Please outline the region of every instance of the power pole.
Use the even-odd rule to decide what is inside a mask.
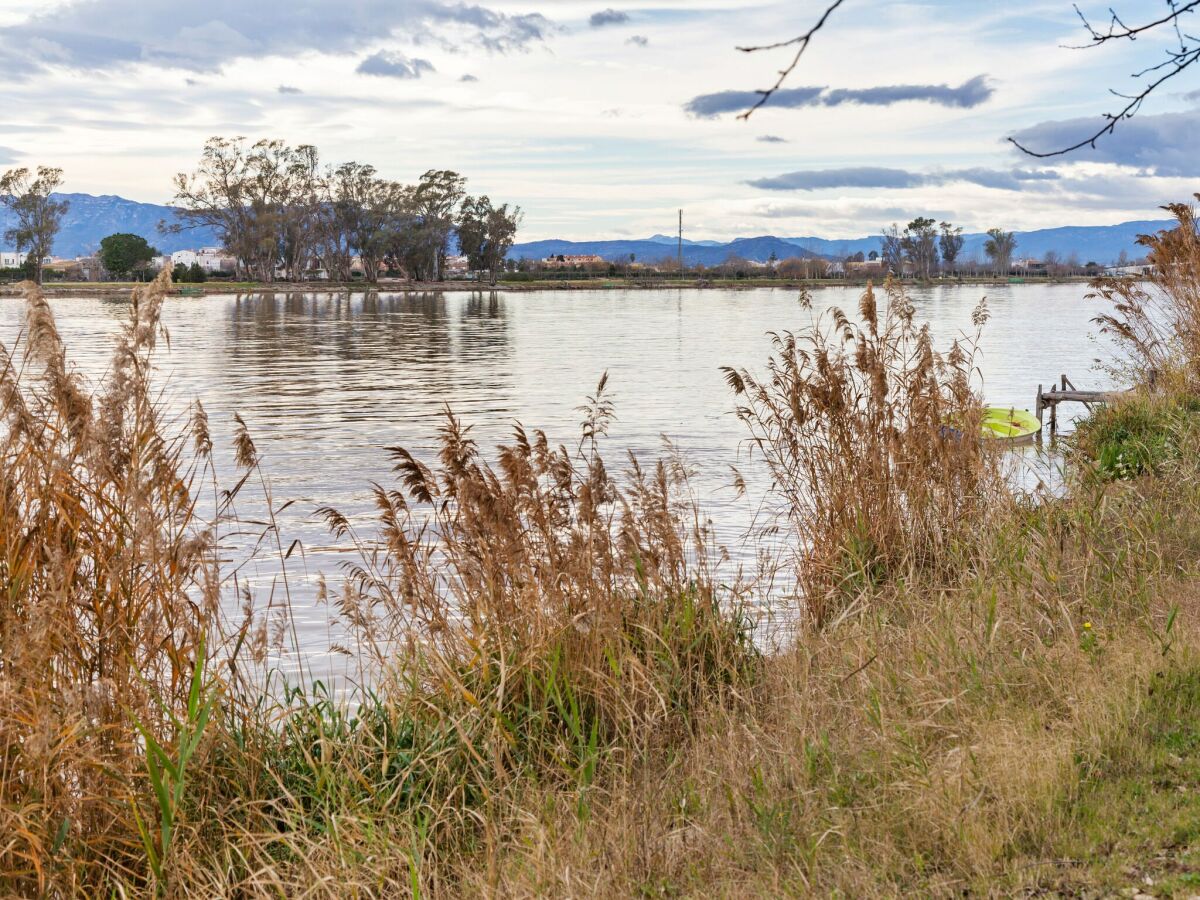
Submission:
[[[677,258],[679,269],[680,280],[682,281],[684,276],[682,252],[682,208],[679,211],[679,221],[678,244]]]

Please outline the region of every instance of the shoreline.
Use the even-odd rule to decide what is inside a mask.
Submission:
[[[461,281],[439,282],[383,281],[374,285],[363,283],[279,283],[215,282],[175,286],[170,295],[178,297],[195,297],[213,295],[280,293],[284,294],[439,293],[529,293],[555,291],[643,291],[676,289],[745,291],[771,288],[787,290],[816,289],[827,287],[866,287],[868,280],[838,279],[792,280],[768,279],[715,280],[703,279],[673,280],[664,278],[651,280],[589,279],[554,281],[501,282],[495,285]],[[47,297],[124,297],[140,283],[133,282],[91,283],[49,282],[41,287]],[[992,277],[939,279],[927,282],[905,281],[905,285],[914,287],[1029,284],[1091,283],[1090,276],[1063,276],[1065,277],[1001,278]],[[0,297],[21,297],[22,293],[15,283],[0,285]]]

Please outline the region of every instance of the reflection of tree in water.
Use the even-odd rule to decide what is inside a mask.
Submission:
[[[462,309],[460,334],[460,352],[464,359],[491,358],[509,351],[508,321],[503,303],[497,292],[472,292]]]
[[[245,376],[261,374],[265,385],[290,381],[285,390],[306,392],[338,390],[399,392],[406,405],[416,408],[431,400],[461,408],[483,388],[493,393],[508,382],[510,342],[504,304],[495,293],[447,294],[432,292],[394,294],[371,292],[364,294],[278,294],[266,293],[239,296],[229,310],[228,361]]]

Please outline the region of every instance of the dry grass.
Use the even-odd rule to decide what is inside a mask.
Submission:
[[[1197,664],[1200,526],[1200,432],[1183,412],[1171,421],[1171,464],[1079,478],[1070,497],[1030,504],[1007,496],[996,462],[973,439],[980,405],[970,389],[975,337],[941,357],[895,286],[883,310],[868,289],[857,326],[841,313],[802,336],[780,335],[766,377],[728,372],[756,447],[774,473],[811,624],[787,651],[763,659],[750,641],[737,587],[718,583],[711,530],[691,499],[685,462],[670,456],[647,468],[631,459],[615,474],[599,452],[611,411],[602,382],[586,406],[579,444],[556,448],[541,432],[520,430],[488,460],[448,410],[433,465],[394,448],[395,483],[377,487],[377,529],[363,537],[333,508],[321,513],[357,558],[324,598],[348,627],[347,651],[371,677],[352,699],[250,677],[288,623],[252,617],[224,626],[211,523],[198,521],[193,500],[212,447],[202,409],[187,422],[164,422],[150,383],[163,280],[137,294],[108,378],[93,394],[71,371],[44,298],[29,287],[28,327],[15,357],[3,356],[0,564],[0,891],[24,895],[321,896],[737,896],[1003,893],[1038,885],[1075,813],[1087,767],[1136,715],[1154,673]],[[240,427],[236,447],[242,478],[218,503],[225,512],[261,466],[250,435]],[[1080,444],[1077,471],[1095,471],[1111,427]],[[1182,371],[1192,364],[1181,342],[1168,358]]]

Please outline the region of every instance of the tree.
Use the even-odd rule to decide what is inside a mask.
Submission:
[[[286,276],[297,278],[317,237],[314,212],[320,202],[317,151],[307,144],[292,148],[277,140],[264,140],[247,147],[245,139],[213,137],[206,142],[198,168],[192,174],[180,173],[175,178],[176,223],[160,223],[161,229],[172,234],[201,225],[215,230],[225,247],[238,259],[239,269],[259,281],[274,281],[276,267],[282,262]]]
[[[38,166],[35,173],[26,168],[12,169],[0,179],[0,204],[6,207],[16,216],[17,224],[3,233],[5,241],[13,243],[16,252],[26,252],[31,261],[32,280],[40,284],[43,276],[44,259],[49,256],[62,219],[69,207],[68,202],[53,199],[52,194],[62,183],[62,169]]]
[[[108,236],[101,240],[99,254],[100,261],[107,271],[118,278],[125,277],[135,270],[146,268],[154,257],[158,255],[158,251],[139,235],[127,233],[116,233]]]
[[[903,255],[911,264],[916,275],[924,280],[928,280],[936,269],[937,263],[937,234],[934,218],[918,217],[909,223],[900,239]]]
[[[207,279],[207,272],[200,266],[198,262],[193,262],[188,269],[188,276],[187,281],[194,283],[204,283]]]
[[[190,280],[188,267],[182,263],[176,263],[173,268],[172,273],[172,280],[176,283],[186,283]]]
[[[998,273],[1005,273],[1010,269],[1013,252],[1016,246],[1015,233],[1004,231],[998,228],[992,228],[986,233],[990,236],[984,245],[984,251],[992,262],[994,271]]]
[[[429,170],[422,176],[413,193],[412,198],[420,229],[425,232],[424,240],[419,242],[433,253],[432,266],[433,277],[439,281],[444,280],[445,261],[449,239],[454,227],[454,213],[466,194],[464,177],[450,170]]]
[[[902,270],[904,253],[901,235],[897,225],[894,224],[888,228],[883,229],[881,255],[888,270],[894,274],[899,275]]]
[[[488,223],[493,210],[492,204],[487,196],[465,198],[460,208],[457,229],[460,252],[467,257],[469,266],[472,270],[480,272],[492,268],[489,264],[492,256],[489,246]]]
[[[945,269],[952,271],[961,252],[964,242],[961,227],[954,227],[948,222],[941,222],[940,227],[939,247],[943,263]]]

